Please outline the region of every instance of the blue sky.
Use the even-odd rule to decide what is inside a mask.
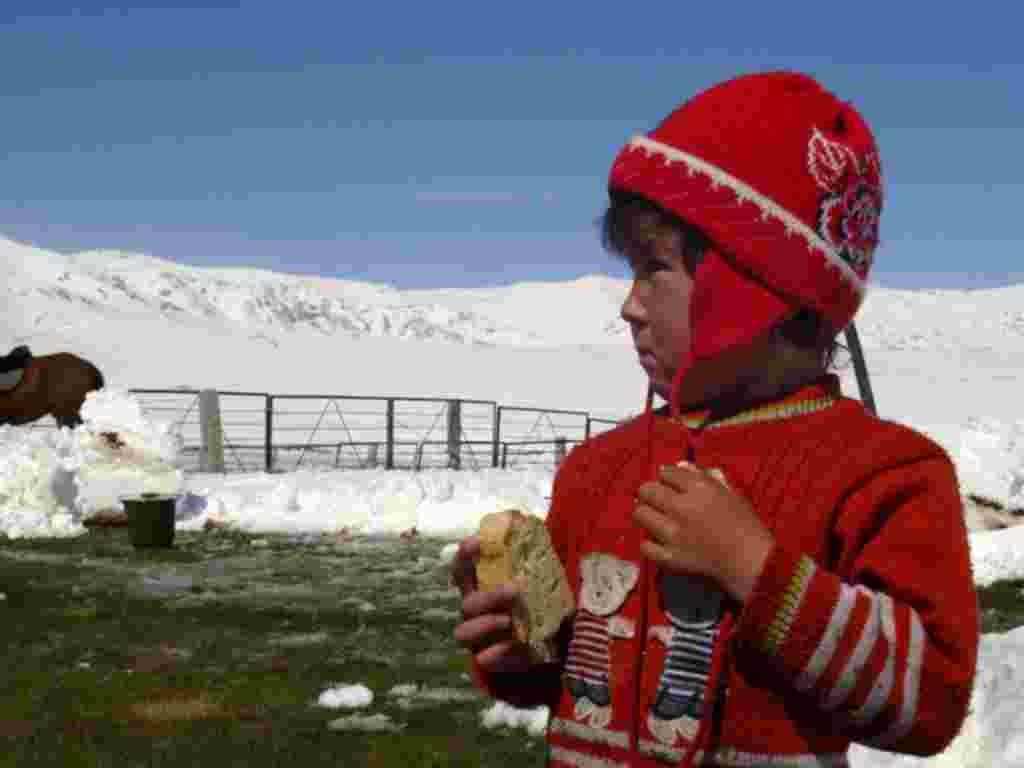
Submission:
[[[602,252],[593,223],[602,211],[609,163],[628,136],[648,129],[690,95],[729,76],[762,69],[801,68],[862,110],[878,137],[887,176],[887,202],[874,277],[880,284],[898,287],[986,287],[1024,280],[1020,227],[1024,185],[1021,13],[1012,3],[788,3],[474,3],[176,2],[90,3],[6,0],[0,8],[0,137],[0,235],[64,252],[93,248],[134,250],[197,266],[243,266],[389,283],[398,287],[475,287],[538,280],[566,280],[597,271],[624,277],[622,267]]]

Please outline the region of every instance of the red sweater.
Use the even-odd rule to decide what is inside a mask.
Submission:
[[[651,413],[589,440],[572,451],[557,473],[547,525],[576,597],[577,613],[562,629],[563,661],[509,677],[477,674],[477,682],[492,695],[518,706],[550,705],[552,712],[547,738],[552,766],[650,766],[680,763],[704,718],[709,721],[708,739],[696,755],[698,765],[844,766],[850,741],[893,751],[925,755],[941,751],[957,732],[965,716],[975,673],[979,619],[957,478],[951,461],[939,446],[910,428],[873,418],[858,401],[842,397],[837,377],[830,375],[782,400],[705,427],[696,463],[719,472],[734,491],[746,496],[777,541],[746,604],[739,607],[710,583],[660,572],[638,552],[643,533],[631,520],[637,487],[649,479],[648,420],[653,419],[653,460],[660,465],[683,459],[686,429],[662,413]],[[721,645],[725,655],[718,686],[707,684],[724,614],[736,615],[733,630]],[[682,416],[691,427],[705,413]]]

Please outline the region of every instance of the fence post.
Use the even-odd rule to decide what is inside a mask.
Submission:
[[[492,458],[492,468],[499,468],[499,453],[501,441],[500,439],[501,423],[501,415],[502,409],[500,405],[495,404],[493,423],[493,432],[492,437],[493,441]],[[501,465],[504,466],[503,459]]]
[[[424,443],[423,440],[416,445],[416,448],[414,462],[414,466],[416,471],[420,471],[422,464],[422,459]]]
[[[557,469],[565,459],[566,455],[566,438],[561,436],[555,438],[555,468]]]
[[[461,400],[449,400],[447,410],[447,435],[448,469],[461,469]]]
[[[585,430],[585,439],[589,439],[591,434],[591,417],[588,412],[586,419]]]
[[[502,444],[501,451],[501,468],[506,470],[507,466],[507,462],[508,444]]]
[[[224,465],[223,429],[220,414],[218,392],[212,389],[204,389],[199,392],[199,408],[201,441],[200,462],[200,471],[206,473],[224,473]]]
[[[274,456],[272,436],[273,430],[273,395],[265,395],[265,470],[268,474],[272,472],[274,467]]]
[[[385,462],[385,469],[390,470],[394,469],[394,430],[395,402],[393,398],[388,398],[386,408],[386,439]]]
[[[370,468],[376,468],[378,461],[378,453],[379,443],[374,442],[370,445],[367,463]]]

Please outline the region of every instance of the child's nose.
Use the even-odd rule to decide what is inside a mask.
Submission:
[[[639,321],[643,319],[644,315],[643,306],[637,295],[637,285],[635,281],[632,284],[620,311],[620,315],[623,320],[628,323]]]

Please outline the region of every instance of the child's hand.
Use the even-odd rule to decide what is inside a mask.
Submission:
[[[641,543],[641,552],[666,570],[710,577],[741,603],[745,602],[774,543],[773,535],[761,522],[747,500],[699,468],[684,463],[680,466],[666,466],[661,469],[658,481],[640,485],[634,520],[648,532],[649,538]]]
[[[474,566],[480,554],[480,542],[478,537],[472,535],[461,543],[451,566],[451,578],[462,594],[463,621],[454,630],[454,639],[473,654],[480,668],[486,672],[513,672],[525,670],[530,666],[528,647],[514,635],[510,612],[519,593],[514,587],[507,585],[490,592],[479,592]]]

